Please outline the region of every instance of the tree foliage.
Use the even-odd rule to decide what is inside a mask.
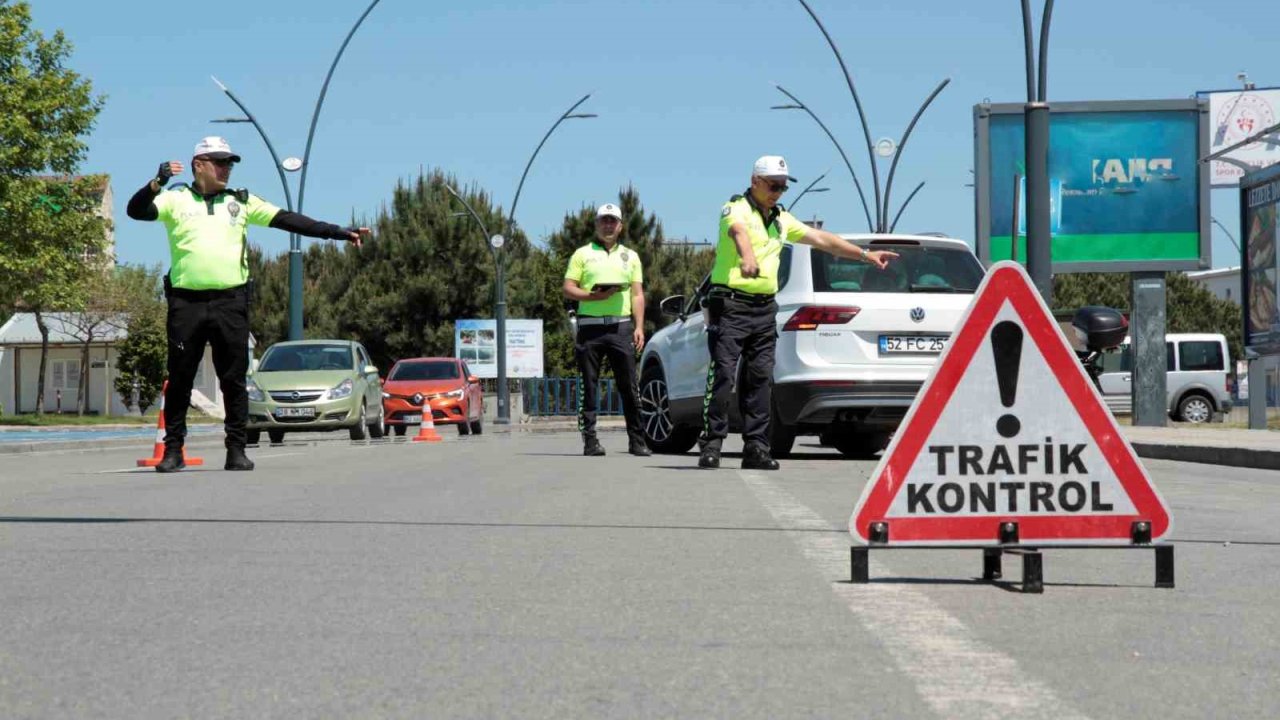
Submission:
[[[33,28],[29,3],[0,0],[0,191],[8,180],[40,173],[73,174],[88,150],[83,138],[91,131],[104,99],[93,96],[90,82],[63,65],[73,49],[60,30],[49,39]]]

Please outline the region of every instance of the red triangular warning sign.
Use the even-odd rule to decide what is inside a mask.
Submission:
[[[850,532],[859,542],[869,542],[873,524],[884,523],[888,544],[999,545],[1001,524],[1016,521],[1020,543],[1130,543],[1135,522],[1149,522],[1152,541],[1168,535],[1172,522],[1166,506],[1023,267],[1007,260],[992,267],[863,491],[850,519]]]

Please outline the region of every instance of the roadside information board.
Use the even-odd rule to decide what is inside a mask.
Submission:
[[[870,543],[875,524],[882,530],[876,542],[891,545],[1000,545],[1002,524],[1016,522],[1020,544],[1132,544],[1134,522],[1148,522],[1152,543],[1171,532],[1171,514],[1023,267],[1007,260],[991,267],[958,327],[864,489],[850,518],[850,531],[856,542]]]

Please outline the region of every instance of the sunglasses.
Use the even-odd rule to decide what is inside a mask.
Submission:
[[[777,193],[781,193],[787,191],[790,187],[785,183],[779,183],[766,180],[762,180],[767,188],[771,191]]]
[[[202,158],[203,161],[224,168],[228,168],[233,166],[235,161],[230,158],[223,158],[219,159],[211,158]]]

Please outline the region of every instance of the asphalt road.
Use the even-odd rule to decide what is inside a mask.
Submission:
[[[1021,594],[1016,585],[980,583],[980,551],[873,551],[872,584],[850,585],[847,517],[874,463],[850,461],[808,445],[778,473],[741,472],[733,455],[719,471],[697,471],[694,456],[630,458],[621,433],[603,435],[609,457],[584,459],[576,435],[518,433],[461,438],[446,430],[446,443],[351,442],[332,436],[251,451],[256,473],[223,473],[221,450],[200,449],[208,465],[170,477],[132,468],[151,448],[0,456],[0,717],[407,717],[735,717],[1141,718],[1274,717],[1280,700],[1280,472],[1149,461],[1146,465],[1176,514],[1177,589],[1153,589],[1153,555],[1146,551],[1045,551],[1045,594]]]

